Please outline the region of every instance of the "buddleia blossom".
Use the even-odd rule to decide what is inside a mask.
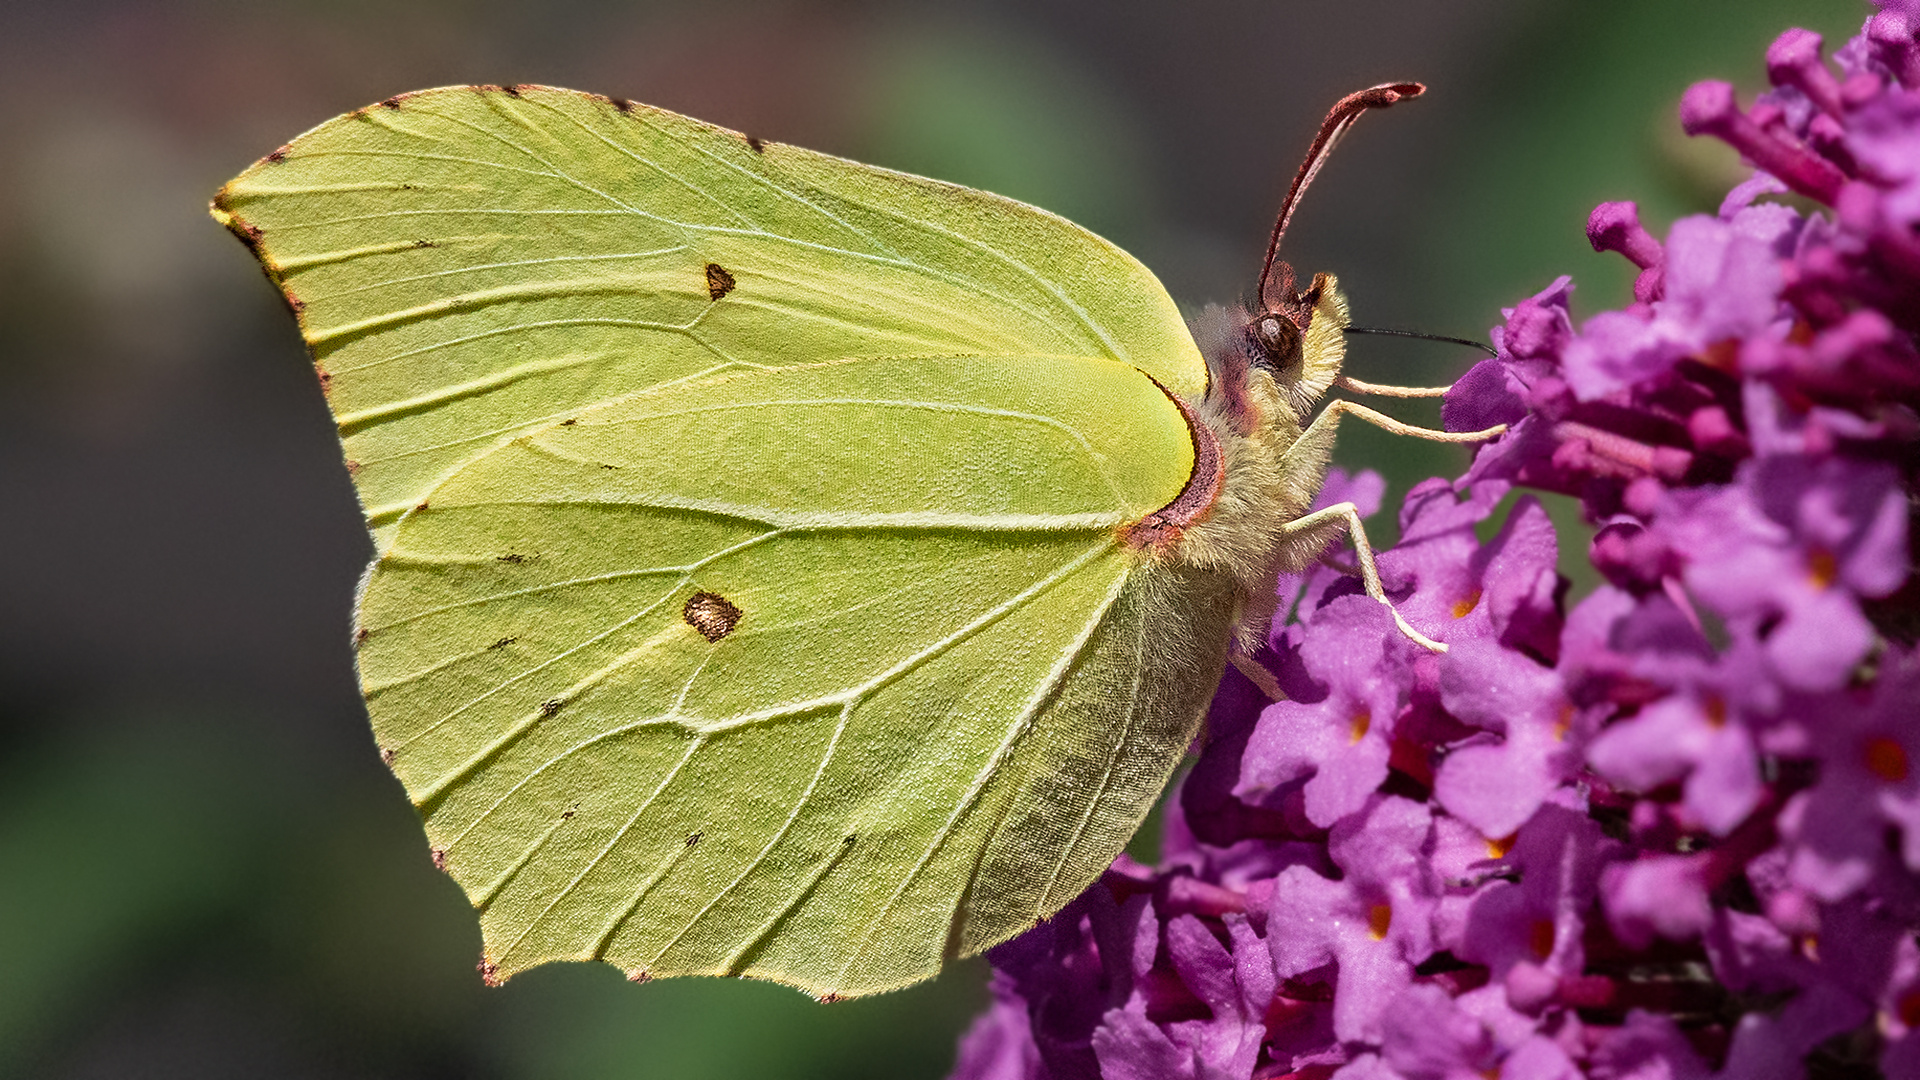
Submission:
[[[1454,431],[1509,424],[1457,480],[1428,480],[1403,500],[1400,543],[1377,560],[1398,611],[1449,649],[1437,655],[1413,645],[1335,562],[1280,581],[1281,612],[1261,657],[1286,699],[1275,703],[1231,670],[1212,705],[1204,748],[1170,806],[1159,866],[1122,861],[1061,915],[992,953],[994,1005],[963,1041],[956,1076],[974,1078],[1634,1078],[1920,1076],[1920,588],[1913,571],[1916,474],[1920,460],[1920,4],[1890,2],[1831,57],[1816,34],[1789,30],[1765,56],[1772,90],[1743,106],[1727,83],[1696,84],[1679,109],[1687,132],[1724,139],[1756,170],[1713,214],[1684,218],[1656,238],[1626,201],[1595,209],[1588,238],[1639,267],[1632,304],[1576,322],[1566,277],[1514,305],[1492,334],[1499,355],[1474,367],[1447,395],[1443,416]],[[1569,604],[1554,530],[1533,490],[1577,498],[1595,532],[1587,554],[1604,583]],[[1321,500],[1379,508],[1379,478],[1334,474]]]

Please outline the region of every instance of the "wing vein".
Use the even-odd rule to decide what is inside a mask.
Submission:
[[[703,737],[695,736],[690,741],[686,751],[630,816],[625,823],[549,901],[528,923],[499,956],[503,960],[510,956],[533,930],[547,917],[612,850],[625,836],[630,828],[693,757],[703,742]]]
[[[1127,583],[1128,573],[1119,574],[1101,603],[1066,648],[1062,650],[1048,674],[1010,724],[999,745],[976,773],[966,793],[934,835],[926,850],[874,916],[835,978],[840,981],[866,951],[880,925],[919,875],[932,861],[990,783],[993,777],[1038,713],[1053,696]]]
[[[1049,898],[1074,850],[1086,833],[1093,815],[1111,784],[1114,765],[1125,748],[1139,711],[1140,692],[1145,669],[1144,660],[1147,619],[1141,618],[1136,629],[1132,687],[1126,699],[1129,703],[1126,719],[1112,744],[1100,780],[1086,806],[1070,840],[1062,849],[1045,886],[1039,891],[1034,918],[1040,920],[1052,905]]]
[[[533,844],[520,853],[508,867],[491,882],[474,891],[470,897],[471,906],[482,911],[489,907],[499,893],[535,856],[569,818],[562,816],[548,826]],[[452,844],[442,850],[451,852]]]
[[[393,286],[451,277],[478,272],[570,263],[588,263],[646,259],[686,251],[683,244],[645,251],[581,255],[555,256],[460,266],[436,271],[380,280],[332,292],[304,297],[309,304],[333,300],[343,297]],[[312,265],[337,258],[342,260],[362,255],[421,249],[418,242],[401,241],[345,253],[331,253],[306,257],[300,265]],[[300,267],[281,263],[282,271]],[[448,238],[442,238],[439,243],[446,243]]]
[[[672,596],[675,590],[669,589],[657,600],[598,634],[501,683],[459,706],[401,744],[402,748],[427,735],[466,710],[506,688],[567,658],[623,629],[656,610]],[[445,788],[453,779],[488,759],[542,717],[536,712],[510,730],[508,734],[464,765],[451,777],[438,781],[415,801],[422,805]],[[761,543],[778,534],[766,533],[730,546],[691,564],[682,574],[682,585],[700,568],[714,560]],[[658,571],[644,571],[639,574],[652,574]]]
[[[736,888],[758,870],[776,846],[786,837],[800,817],[826,773],[851,717],[852,707],[851,701],[840,710],[833,733],[805,788],[779,827],[751,860],[726,886],[721,889],[670,938],[655,953],[649,964],[655,964]],[[798,897],[788,907],[798,903]]]

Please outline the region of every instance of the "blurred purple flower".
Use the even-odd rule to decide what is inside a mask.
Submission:
[[[1824,715],[1807,717],[1822,767],[1819,783],[1801,797],[1787,831],[1793,853],[1792,878],[1796,883],[1824,900],[1839,900],[1869,882],[1883,861],[1896,860],[1906,872],[1920,871],[1920,757],[1920,718],[1915,715],[1920,699],[1920,658],[1909,654],[1889,663],[1866,696],[1849,694],[1829,699]]]

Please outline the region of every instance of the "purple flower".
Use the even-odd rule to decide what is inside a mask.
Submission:
[[[997,973],[990,983],[992,1001],[987,1012],[978,1017],[962,1037],[951,1076],[956,1080],[1028,1080],[1045,1075],[1030,1026],[1027,1003],[1010,987],[1010,981]]]
[[[1493,513],[1508,488],[1500,482],[1481,483],[1462,501],[1451,484],[1436,478],[1417,485],[1409,494],[1401,512],[1401,543],[1376,559],[1382,580],[1403,616],[1443,642],[1505,634],[1517,614],[1522,636],[1534,636],[1542,621],[1554,620],[1553,539],[1543,514],[1532,500],[1516,510],[1496,545],[1483,551],[1474,528]],[[1495,574],[1491,585],[1497,595],[1486,604],[1490,568],[1497,559],[1514,571],[1510,578]]]
[[[1449,995],[1436,986],[1411,987],[1395,1000],[1392,1019],[1382,1043],[1381,1063],[1385,1070],[1375,1074],[1411,1080],[1457,1080],[1484,1075],[1498,1067],[1498,1052],[1494,1039],[1479,1020],[1459,1007]]]
[[[1495,877],[1474,894],[1466,910],[1460,939],[1453,950],[1459,958],[1487,966],[1492,981],[1505,986],[1509,1003],[1524,1012],[1535,1012],[1557,1000],[1562,980],[1579,976],[1585,968],[1584,927],[1597,893],[1599,874],[1618,849],[1584,810],[1555,805],[1542,809],[1520,830],[1501,867],[1515,876]]]
[[[1845,695],[1830,701],[1830,709],[1808,726],[1822,762],[1819,783],[1797,801],[1786,832],[1793,845],[1792,875],[1795,882],[1825,900],[1838,900],[1871,881],[1882,861],[1894,857],[1907,872],[1920,871],[1920,767],[1920,718],[1915,715],[1920,700],[1920,657],[1908,655],[1895,659],[1874,683],[1869,696]]]
[[[1109,1011],[1092,1041],[1105,1077],[1128,1080],[1180,1076],[1203,1080],[1250,1077],[1266,1036],[1264,1019],[1276,988],[1274,968],[1266,945],[1255,935],[1244,915],[1228,914],[1224,920],[1232,950],[1228,950],[1195,915],[1182,915],[1167,925],[1166,940],[1174,971],[1212,1015],[1204,1019],[1174,1021],[1162,1029],[1147,1019],[1140,994],[1130,999],[1126,1009]]]
[[[1667,783],[1683,782],[1682,804],[1702,829],[1724,836],[1744,819],[1759,802],[1763,786],[1757,748],[1744,726],[1728,723],[1726,699],[1710,690],[1706,694],[1678,693],[1649,705],[1635,717],[1607,729],[1589,750],[1588,757],[1598,772],[1630,790],[1652,791]]]
[[[1420,855],[1431,830],[1431,812],[1407,799],[1375,796],[1363,811],[1340,822],[1329,839],[1329,852],[1345,876],[1336,882],[1297,865],[1280,873],[1267,910],[1267,936],[1276,972],[1284,979],[1300,978],[1332,964],[1336,978],[1333,1020],[1335,1035],[1343,1041],[1378,1041],[1385,1008],[1411,981],[1414,966],[1432,953],[1431,921],[1439,888]]]
[[[1303,617],[1319,605],[1324,589],[1338,581],[1342,575],[1330,573],[1323,567],[1315,567],[1298,574],[1283,574],[1278,577],[1276,592],[1281,601],[1272,629],[1274,648],[1280,648],[1288,633],[1288,617],[1297,608]],[[1327,478],[1309,510],[1318,510],[1344,502],[1353,502],[1363,520],[1379,511],[1385,491],[1385,482],[1379,473],[1369,470],[1349,475],[1345,470],[1335,467],[1329,470]]]
[[[1578,714],[1555,671],[1521,654],[1479,640],[1455,644],[1441,662],[1441,699],[1448,712],[1462,721],[1500,733],[1498,740],[1469,742],[1452,750],[1436,773],[1435,800],[1490,838],[1510,836],[1535,813],[1557,785],[1571,777],[1579,764]]]
[[[1755,642],[1739,638],[1726,653],[1703,657],[1690,648],[1643,651],[1628,659],[1628,669],[1670,689],[1669,693],[1602,731],[1587,749],[1587,759],[1598,774],[1622,789],[1649,792],[1671,783],[1683,784],[1681,804],[1691,821],[1715,835],[1726,836],[1759,804],[1764,786],[1754,728],[1768,723],[1779,703]],[[1690,624],[1678,634],[1706,647],[1705,637],[1693,637]],[[1672,610],[1663,597],[1648,604],[1658,610]]]
[[[1419,483],[1401,503],[1401,541],[1376,563],[1400,614],[1449,647],[1439,656],[1413,646],[1334,561],[1275,582],[1280,609],[1261,656],[1285,700],[1273,702],[1232,671],[1214,698],[1200,755],[1168,810],[1159,867],[1119,859],[1101,882],[1047,923],[994,951],[993,1005],[964,1039],[955,1075],[999,1080],[1083,1077],[1338,1080],[1663,1080],[1920,1074],[1920,584],[1913,571],[1920,421],[1920,1],[1890,3],[1827,61],[1817,34],[1789,30],[1764,58],[1774,88],[1743,109],[1727,83],[1699,83],[1680,103],[1684,128],[1726,140],[1757,168],[1710,216],[1685,217],[1656,239],[1628,201],[1595,208],[1587,239],[1638,267],[1633,304],[1573,324],[1569,277],[1503,311],[1494,358],[1476,365],[1445,396],[1442,419],[1455,431],[1507,424],[1460,478]],[[1567,611],[1557,539],[1541,503],[1515,486],[1574,497],[1595,533],[1586,553],[1605,582]],[[1379,476],[1332,474],[1317,503],[1381,504]]]
[[[1706,1080],[1712,1071],[1699,1057],[1674,1022],[1666,1016],[1636,1010],[1628,1013],[1620,1026],[1604,1037],[1593,1053],[1590,1074],[1596,1080]]]
[[[1662,294],[1645,312],[1605,312],[1588,321],[1562,352],[1567,380],[1582,401],[1606,397],[1667,373],[1678,360],[1723,340],[1741,338],[1764,330],[1777,316],[1782,277],[1773,254],[1779,241],[1740,227],[1738,223],[1697,215],[1673,223],[1661,268]]]
[[[1800,1059],[1816,1045],[1863,1023],[1872,1013],[1867,1005],[1833,986],[1816,984],[1793,998],[1776,1013],[1750,1012],[1739,1019],[1727,1057],[1724,1074],[1757,1080],[1792,1080],[1805,1075]]]
[[[1332,600],[1311,615],[1297,661],[1311,679],[1327,688],[1318,702],[1284,701],[1266,707],[1248,743],[1234,795],[1251,804],[1291,781],[1306,779],[1302,790],[1306,819],[1323,829],[1356,812],[1386,779],[1395,721],[1410,697],[1414,645],[1399,632],[1388,610],[1364,595],[1347,595]]]
[[[1602,880],[1606,909],[1614,934],[1632,948],[1647,949],[1657,936],[1680,941],[1699,936],[1712,922],[1712,906],[1708,895],[1707,860],[1701,856],[1660,854],[1608,866]]]
[[[1729,618],[1774,621],[1764,646],[1774,672],[1788,685],[1811,691],[1839,687],[1871,645],[1875,633],[1860,609],[1859,598],[1885,595],[1906,579],[1906,500],[1893,470],[1832,459],[1818,461],[1783,455],[1755,459],[1744,467],[1738,483],[1680,503],[1656,519],[1655,528],[1668,532],[1672,546],[1692,553],[1683,577],[1694,594]]]

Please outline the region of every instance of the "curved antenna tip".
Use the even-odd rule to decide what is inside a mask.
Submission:
[[[1366,110],[1386,107],[1425,94],[1426,85],[1416,82],[1383,83],[1349,94],[1337,101],[1326,115],[1284,199],[1275,223],[1260,275],[1257,295],[1259,302],[1272,311],[1290,306],[1295,283],[1293,271],[1287,263],[1277,261],[1278,251],[1290,219],[1300,199],[1342,135]],[[1279,295],[1269,295],[1269,286],[1277,264],[1280,270]]]

